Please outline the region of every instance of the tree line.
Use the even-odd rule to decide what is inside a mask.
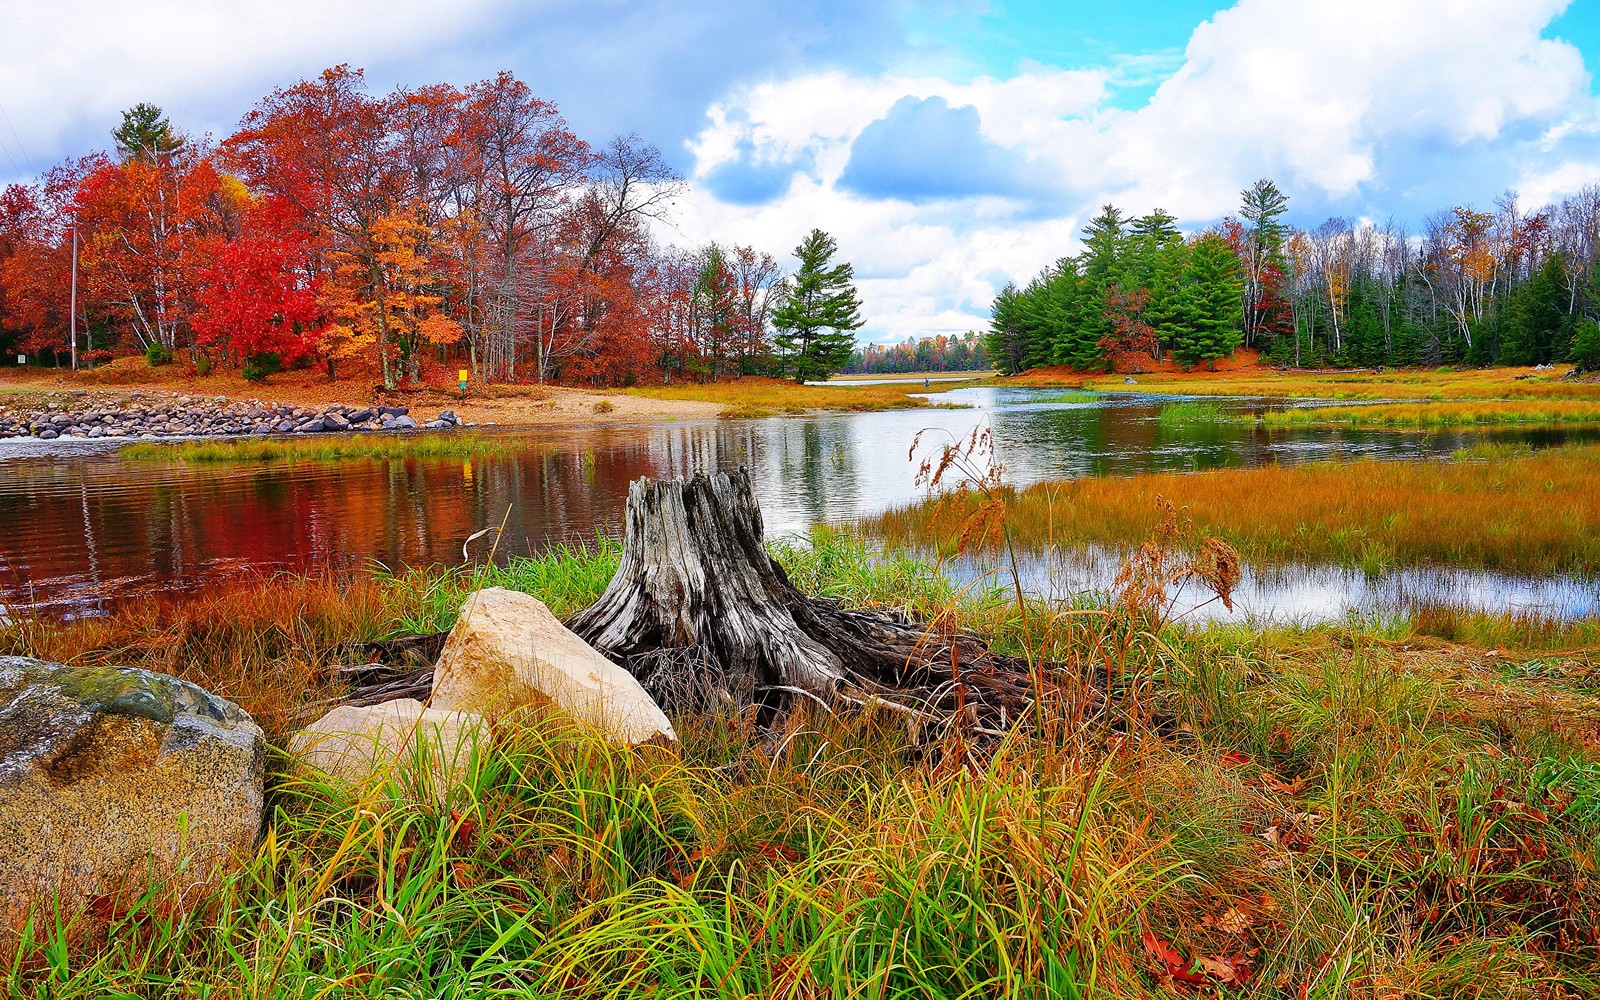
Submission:
[[[153,105],[137,105],[113,133],[114,150],[80,157],[0,193],[0,346],[32,356],[80,355],[90,362],[140,352],[157,364],[188,350],[199,367],[235,364],[254,377],[288,365],[322,364],[332,379],[349,367],[394,386],[460,365],[481,381],[570,381],[612,385],[754,374],[822,378],[847,362],[861,318],[850,265],[832,261],[837,247],[819,230],[801,243],[799,269],[787,277],[771,254],[746,246],[665,247],[652,234],[683,186],[656,149],[631,134],[595,146],[573,133],[556,109],[508,72],[462,89],[446,84],[372,95],[359,71],[342,66],[268,95],[246,115],[237,131],[214,145],[180,133]]]
[[[851,374],[901,374],[917,372],[954,372],[987,371],[990,367],[985,339],[973,330],[960,336],[948,335],[913,338],[892,345],[870,344],[855,349],[843,370]]]
[[[1600,187],[1594,184],[1557,204],[1529,211],[1510,193],[1496,200],[1492,213],[1461,205],[1429,216],[1415,235],[1393,220],[1382,225],[1334,218],[1308,231],[1287,224],[1289,199],[1271,180],[1261,180],[1242,192],[1240,211],[1217,226],[1185,236],[1171,215],[1159,209],[1134,219],[1109,204],[1082,229],[1082,252],[1051,264],[1022,288],[1009,284],[994,299],[986,342],[995,365],[1006,373],[1046,365],[1137,372],[1168,359],[1187,369],[1227,357],[1241,347],[1258,350],[1267,363],[1293,367],[1438,365],[1447,363],[1528,365],[1570,363],[1586,369],[1600,368]]]

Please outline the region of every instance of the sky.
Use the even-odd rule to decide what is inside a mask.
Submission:
[[[1419,225],[1431,213],[1460,203],[1488,207],[1506,190],[1535,207],[1600,181],[1600,0],[1211,0],[988,0],[454,0],[182,0],[0,0],[0,182],[26,179],[67,157],[106,147],[123,109],[143,100],[160,105],[183,131],[224,137],[262,95],[341,62],[364,69],[373,90],[443,81],[464,85],[507,68],[558,105],[578,133],[594,142],[629,131],[656,145],[689,183],[661,239],[681,243],[750,243],[792,266],[790,251],[813,226],[832,233],[856,271],[868,322],[859,339],[882,342],[983,328],[994,292],[1077,250],[1079,228],[1107,201],[1135,214],[1163,207],[1194,231],[1236,211],[1240,189],[1270,176],[1291,196],[1291,221],[1309,228],[1332,216]]]

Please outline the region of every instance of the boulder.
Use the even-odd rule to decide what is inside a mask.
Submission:
[[[73,912],[104,898],[134,898],[156,880],[176,879],[180,888],[204,885],[252,850],[261,825],[266,744],[261,730],[243,709],[192,684],[167,675],[130,668],[69,666],[21,657],[0,657],[0,929],[17,927],[33,902],[49,907],[53,893],[64,911]]]
[[[419,797],[445,802],[450,789],[467,779],[478,748],[488,749],[490,738],[489,726],[481,715],[426,707],[414,699],[401,699],[367,707],[339,706],[290,739],[289,751],[302,765],[356,786],[393,778]]]
[[[385,421],[385,426],[398,430],[408,430],[417,428],[417,422],[412,418],[408,416],[398,416],[391,421]]]
[[[596,651],[558,621],[542,602],[527,594],[500,588],[486,588],[468,596],[435,666],[431,703],[434,708],[480,712],[493,719],[526,706],[554,706],[616,741],[633,744],[662,739],[676,742],[675,730],[661,709],[632,675]]]
[[[350,423],[342,414],[337,411],[329,411],[323,415],[322,420],[327,430],[336,431],[345,431],[349,429]]]

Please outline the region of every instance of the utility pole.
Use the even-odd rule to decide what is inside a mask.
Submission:
[[[78,228],[75,221],[72,230],[72,250],[69,330],[71,363],[72,371],[77,371],[76,330],[77,307],[78,251]]]

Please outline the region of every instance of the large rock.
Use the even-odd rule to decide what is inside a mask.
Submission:
[[[301,764],[357,786],[392,778],[421,798],[446,801],[451,788],[468,779],[478,750],[487,750],[491,739],[488,725],[481,715],[426,707],[414,699],[401,699],[365,707],[343,706],[334,709],[290,739],[289,751]]]
[[[53,892],[68,913],[104,897],[134,898],[155,879],[164,883],[178,872],[182,887],[204,884],[253,849],[262,816],[265,742],[261,729],[241,708],[178,678],[133,668],[75,667],[18,657],[0,657],[0,928],[16,927],[34,899],[49,907]]]
[[[554,705],[614,740],[635,744],[657,739],[677,740],[672,724],[651,697],[629,673],[600,654],[560,623],[536,597],[502,588],[486,588],[468,596],[435,666],[431,704],[436,708],[482,712],[492,718],[526,706]]]

